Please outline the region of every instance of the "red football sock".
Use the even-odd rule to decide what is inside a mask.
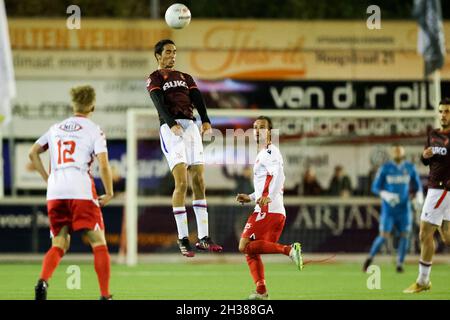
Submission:
[[[94,260],[95,271],[96,271],[100,289],[101,295],[106,297],[110,295],[109,290],[110,268],[110,256],[106,245],[101,245],[93,248]]]
[[[64,250],[58,247],[54,246],[52,246],[48,251],[45,256],[43,261],[41,274],[40,278],[46,281],[48,281],[57,267],[61,259],[64,255]]]
[[[254,282],[257,286],[257,292],[262,294],[266,292],[265,282],[264,277],[264,266],[261,259],[260,255],[246,255],[247,263],[249,267],[251,275],[252,275]]]
[[[250,255],[253,254],[273,254],[278,253],[286,255],[289,255],[290,249],[291,251],[291,246],[284,245],[277,243],[267,241],[263,240],[256,240],[249,243],[248,243],[245,249],[245,253]]]

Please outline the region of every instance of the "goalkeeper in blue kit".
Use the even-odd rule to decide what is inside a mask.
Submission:
[[[394,226],[399,234],[397,268],[397,272],[403,272],[403,264],[409,245],[409,235],[411,231],[413,219],[411,204],[411,193],[414,193],[414,206],[421,207],[423,203],[423,193],[422,186],[419,175],[413,163],[404,160],[405,156],[405,152],[402,146],[396,145],[392,147],[392,160],[387,162],[380,167],[374,180],[371,189],[373,193],[381,197],[382,201],[379,229],[380,233],[374,241],[370,250],[369,256],[362,267],[365,273],[381,247],[391,235]]]

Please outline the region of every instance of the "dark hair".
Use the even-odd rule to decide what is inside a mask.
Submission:
[[[260,116],[255,120],[266,120],[268,123],[269,128],[267,129],[272,130],[273,128],[273,124],[271,118],[270,118],[266,116]]]
[[[168,39],[163,39],[156,43],[154,47],[154,53],[156,60],[157,58],[156,54],[157,54],[161,55],[165,45],[170,44],[176,45],[175,44],[172,40]]]
[[[439,105],[450,105],[450,98],[446,97],[442,99],[439,103]]]

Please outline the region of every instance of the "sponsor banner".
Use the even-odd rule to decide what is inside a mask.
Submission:
[[[247,109],[247,108],[270,109],[320,110],[434,110],[434,84],[421,81],[283,81],[235,81],[230,79],[216,82],[198,81],[199,88],[205,97],[207,105],[225,108]],[[446,81],[441,83],[441,88],[444,97],[450,94],[450,82]]]
[[[234,109],[281,109],[304,110],[335,110],[339,111],[350,110],[393,110],[397,111],[426,110],[433,110],[431,97],[432,87],[422,82],[398,82],[356,81],[352,82],[342,81],[294,81],[290,82],[246,81],[226,80],[222,81],[197,81],[209,109],[218,108],[230,109],[230,115],[238,115]],[[137,80],[92,80],[86,81],[64,80],[21,80],[17,81],[18,95],[14,105],[11,130],[5,132],[6,137],[10,134],[19,139],[34,139],[40,136],[52,125],[72,115],[69,92],[72,86],[89,83],[96,91],[96,109],[91,118],[101,126],[108,139],[126,139],[126,112],[129,108],[150,109],[157,113],[145,87],[145,79]],[[303,126],[311,126],[311,121],[317,122],[310,131],[320,130],[323,121],[336,119],[340,124],[347,117],[344,113],[342,117],[319,118],[314,115],[308,116],[302,115],[301,118],[287,117],[287,121],[303,122]],[[153,129],[153,136],[158,136],[159,120],[155,117],[146,117],[141,128]],[[442,93],[450,92],[450,82],[442,82]],[[410,119],[406,118],[405,126],[415,125],[414,119],[408,125]],[[360,121],[365,122],[364,114],[360,114]],[[220,126],[223,120],[218,118],[219,123],[212,123]],[[395,118],[390,118],[390,123],[398,120]],[[291,130],[286,126],[282,126],[283,130]],[[358,120],[348,120],[354,122]]]
[[[286,206],[286,223],[280,240],[281,244],[301,241],[304,252],[315,253],[325,252],[356,253],[368,252],[373,240],[378,233],[378,229],[380,206],[376,204],[354,204],[350,201],[339,205],[322,204],[319,198],[316,204]],[[0,205],[0,252],[30,252],[34,250],[42,253],[48,250],[50,243],[48,223],[45,206],[38,206]],[[138,222],[138,249],[140,253],[180,253],[176,243],[177,233],[170,206],[158,205],[150,207],[141,207]],[[208,205],[210,230],[214,237],[215,241],[223,245],[225,252],[238,252],[238,242],[247,218],[252,211],[251,206]],[[105,222],[107,243],[112,253],[118,252],[121,238],[123,207],[119,206],[109,206],[102,209]],[[71,252],[91,252],[86,238],[75,232],[71,240]],[[411,240],[410,253],[419,253],[418,238],[418,215],[416,212]],[[187,206],[189,226],[195,225],[195,216],[191,206]],[[440,242],[436,251],[441,253],[444,247]],[[196,239],[193,233],[191,241]],[[394,236],[394,248],[397,242]]]
[[[12,19],[9,24],[16,73],[18,78],[47,78],[70,79],[100,78],[104,79],[119,78],[140,79],[157,67],[153,54],[153,46],[159,39],[172,38],[178,46],[177,67],[201,79],[265,79],[269,80],[322,79],[334,80],[345,79],[376,80],[422,79],[423,60],[416,51],[417,27],[413,21],[385,21],[381,30],[368,30],[365,20],[345,22],[333,21],[266,21],[244,20],[229,21],[195,20],[186,28],[175,32],[167,27],[163,21],[130,20],[96,20],[84,19],[80,30],[67,30],[65,19]],[[442,79],[450,79],[450,62],[446,62],[441,72]],[[450,23],[443,23],[448,44],[450,41]]]

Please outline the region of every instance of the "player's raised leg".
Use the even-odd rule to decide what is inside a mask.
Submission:
[[[296,264],[300,271],[303,266],[303,262],[300,243],[295,243],[292,245],[285,245],[277,242],[283,230],[285,219],[284,215],[267,213],[263,215],[260,213],[254,212],[248,219],[239,243],[239,251],[246,255],[246,259],[253,279],[256,286],[255,292],[250,295],[248,299],[255,300],[263,300],[268,299],[268,294],[266,286],[266,282],[264,276],[264,267],[260,255],[263,254],[283,254],[291,258]]]
[[[245,254],[247,263],[250,271],[250,273],[256,286],[256,291],[249,296],[249,300],[266,300],[269,298],[266,286],[264,271],[264,267],[263,263],[259,254],[246,254],[246,248],[251,240],[248,238],[241,238],[239,245],[239,251]]]
[[[35,287],[35,300],[47,300],[47,294],[48,282],[51,277],[53,273],[56,269],[65,253],[69,249],[70,241],[70,237],[68,231],[68,226],[63,226],[57,236],[52,237],[52,245],[46,254],[43,261],[42,266],[40,277],[36,286]]]
[[[190,166],[188,170],[191,177],[192,182],[193,200],[193,207],[195,214],[197,223],[198,239],[199,239],[195,246],[200,250],[207,250],[213,252],[221,252],[223,247],[214,243],[209,235],[209,227],[207,206],[205,190],[204,173],[204,164],[199,164]]]
[[[178,235],[178,244],[181,252],[184,256],[189,257],[193,257],[195,254],[190,244],[189,239],[188,225],[187,212],[185,207],[185,203],[188,184],[187,167],[185,163],[179,163],[173,168],[172,172],[175,182],[175,186],[172,198],[172,204],[173,212],[177,227]]]
[[[110,257],[106,241],[105,236],[104,230],[87,230],[86,233],[94,255],[94,266],[97,276],[101,295],[99,300],[111,300],[112,298],[109,289],[110,273],[111,275],[110,266]]]

